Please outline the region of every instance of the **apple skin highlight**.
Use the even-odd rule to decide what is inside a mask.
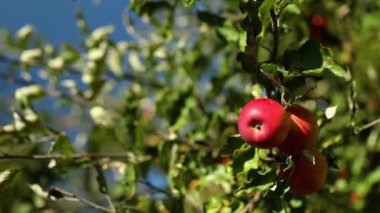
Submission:
[[[317,118],[307,109],[301,106],[297,105],[288,108],[287,111],[289,115],[290,119],[290,129],[288,134],[284,141],[278,147],[281,153],[288,155],[293,155],[297,156],[302,154],[303,151],[310,148],[315,146],[318,139],[319,131],[317,122]]]

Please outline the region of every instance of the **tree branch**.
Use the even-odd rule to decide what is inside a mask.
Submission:
[[[275,12],[273,8],[270,11],[270,18],[272,26],[273,34],[273,44],[271,54],[270,61],[273,62],[275,61],[278,53],[279,39],[279,21],[278,16]]]
[[[79,201],[89,206],[93,207],[93,208],[101,211],[111,213],[115,213],[109,209],[99,205],[95,203],[81,197],[75,194],[64,190],[56,187],[52,187],[49,191],[49,198],[54,200],[55,199],[63,199],[65,198],[69,200],[72,199]]]
[[[380,118],[377,119],[371,122],[360,127],[358,127],[358,131],[360,132],[361,131],[372,127],[378,124],[380,124]]]
[[[258,202],[261,196],[261,193],[257,191],[256,191],[251,199],[246,205],[241,212],[244,213],[251,213],[255,208],[256,203]]]
[[[173,197],[173,195],[169,192],[168,191],[158,187],[154,186],[151,182],[144,180],[140,179],[142,180],[137,181],[147,186],[153,190],[159,193],[162,193],[168,196],[169,197]]]
[[[128,152],[112,153],[76,153],[72,155],[69,157],[65,155],[59,154],[43,155],[16,155],[0,152],[0,160],[12,159],[27,160],[46,160],[69,159],[76,160],[85,158],[94,159],[110,158],[113,159],[127,159],[129,163],[136,164],[140,162],[138,161],[143,161],[149,157],[147,156],[142,160],[135,159],[135,157],[132,153]]]
[[[96,164],[95,167],[96,172],[97,170],[97,179],[96,177],[99,186],[99,190],[105,197],[108,203],[110,210],[112,213],[116,213],[116,209],[114,205],[110,195],[109,196],[109,191],[106,179],[106,177],[105,177],[100,164]]]

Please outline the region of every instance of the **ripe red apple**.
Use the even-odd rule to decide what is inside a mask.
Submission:
[[[317,118],[307,109],[301,106],[296,105],[288,108],[287,111],[289,115],[290,119],[290,129],[288,134],[283,143],[281,143],[278,147],[281,153],[289,155],[301,155],[303,151],[314,146],[317,142],[319,131],[317,122]]]
[[[307,150],[314,156],[314,163],[309,159],[306,156],[302,155],[295,159],[295,164],[290,176],[289,182],[290,184],[290,190],[293,194],[301,196],[311,194],[321,189],[325,183],[327,175],[328,170],[328,166],[327,161],[323,154],[322,154],[315,148]]]
[[[263,148],[272,148],[277,146],[283,142],[287,135],[290,127],[290,120],[288,115],[283,106],[277,102],[271,99],[265,98],[260,98],[251,101],[244,106],[240,113],[238,121],[238,129],[241,137],[248,143],[256,147]]]

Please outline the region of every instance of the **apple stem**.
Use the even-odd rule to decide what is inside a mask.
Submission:
[[[262,126],[262,122],[256,121],[254,121],[252,125],[254,129],[261,130]]]

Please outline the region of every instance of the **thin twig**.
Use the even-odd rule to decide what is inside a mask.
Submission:
[[[376,125],[380,123],[380,118],[377,119],[373,121],[358,128],[358,130],[359,132],[363,130],[367,129]]]
[[[97,172],[97,179],[96,177],[99,186],[99,190],[105,197],[108,203],[110,210],[112,213],[116,213],[116,209],[114,205],[111,197],[109,194],[108,186],[107,183],[106,178],[103,172],[100,164],[95,164],[95,169]]]
[[[53,194],[59,194],[65,196],[62,198],[69,198],[80,201],[81,202],[96,209],[104,212],[113,213],[110,209],[106,208],[88,200],[79,196],[75,194],[64,190],[56,187],[52,187],[49,191],[50,196],[48,197],[54,197]],[[58,198],[59,200],[59,197]]]
[[[266,77],[270,80],[274,87],[279,88],[282,86],[281,81],[277,78],[271,74],[267,72],[262,69],[260,69],[260,72]]]
[[[267,46],[261,43],[259,44],[260,46],[261,47],[269,52],[272,52],[272,50]]]
[[[251,213],[255,208],[256,203],[258,202],[261,196],[261,193],[259,192],[255,192],[252,198],[251,199],[245,206],[241,212],[244,213]]]
[[[168,196],[169,197],[173,197],[173,195],[169,192],[161,188],[154,186],[151,182],[144,180],[140,180],[137,182],[139,182],[147,186],[153,190],[159,193],[162,193]]]

